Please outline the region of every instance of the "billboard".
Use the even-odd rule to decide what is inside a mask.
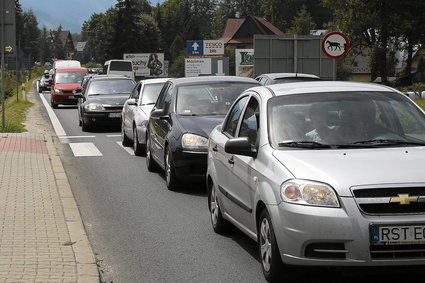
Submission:
[[[164,61],[164,53],[127,53],[123,55],[123,59],[133,61],[133,68],[135,72],[136,77],[167,77],[167,70],[165,69],[166,65]]]
[[[254,49],[236,49],[235,52],[235,65],[236,69],[235,72],[236,76],[249,77],[253,77],[254,67]]]
[[[198,58],[185,58],[185,77],[193,77],[203,75],[229,75],[229,57],[212,57],[208,58],[204,57]]]

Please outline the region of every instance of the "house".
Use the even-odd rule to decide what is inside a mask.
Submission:
[[[254,34],[279,35],[283,35],[283,32],[273,25],[268,21],[264,18],[255,16],[249,16],[246,18],[231,18],[227,19],[224,31],[222,36],[220,40],[224,41],[225,45],[234,49],[253,49]]]
[[[57,58],[60,59],[73,59],[75,51],[75,49],[70,31],[62,30],[58,30],[60,31],[50,31],[50,34],[51,42],[53,42],[57,35],[58,36],[60,40],[63,53],[61,52],[63,56],[63,58]]]

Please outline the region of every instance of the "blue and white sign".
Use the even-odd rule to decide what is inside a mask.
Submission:
[[[221,57],[224,56],[224,42],[220,40],[188,40],[186,44],[187,54],[187,56],[200,57],[212,57],[217,56]]]
[[[203,40],[187,40],[187,47],[186,45],[188,55],[193,55],[197,56],[205,54],[204,53],[204,44]]]

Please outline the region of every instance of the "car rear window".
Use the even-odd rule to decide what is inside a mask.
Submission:
[[[132,64],[131,62],[119,61],[111,61],[109,70],[120,71],[132,71]]]

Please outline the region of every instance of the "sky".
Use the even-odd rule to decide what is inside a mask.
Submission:
[[[24,11],[32,10],[36,16],[39,24],[39,28],[43,28],[44,25],[48,29],[57,29],[61,23],[63,30],[69,30],[73,33],[80,33],[82,24],[89,19],[93,13],[103,13],[109,8],[115,5],[118,2],[115,0],[20,0],[20,2]]]

